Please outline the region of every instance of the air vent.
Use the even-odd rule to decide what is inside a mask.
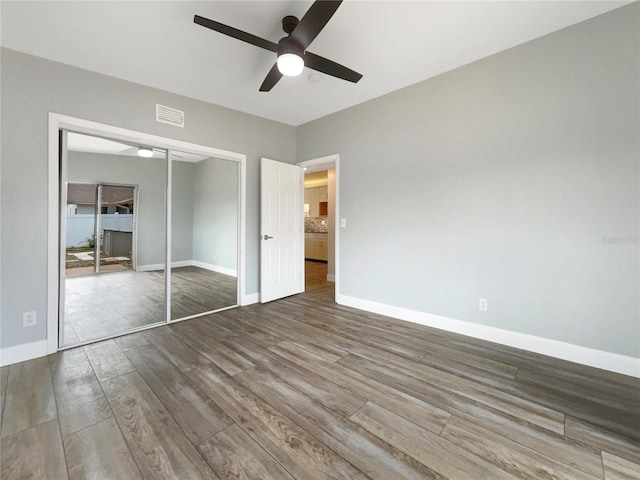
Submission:
[[[176,126],[180,127],[184,127],[184,112],[182,111],[165,106],[156,104],[156,121],[159,122]]]

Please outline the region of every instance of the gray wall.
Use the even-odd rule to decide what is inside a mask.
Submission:
[[[47,140],[48,112],[54,112],[143,132],[247,154],[247,216],[246,293],[258,292],[259,266],[259,158],[263,156],[289,162],[295,162],[295,131],[293,127],[177,95],[2,48],[1,57],[1,166],[1,267],[0,348],[46,339],[47,253],[47,167]],[[155,122],[155,103],[185,110],[185,128],[179,128]],[[26,329],[21,328],[22,311],[36,310],[38,317],[38,326]]]
[[[303,160],[340,153],[340,216],[348,219],[347,228],[340,231],[340,284],[341,294],[640,358],[639,266],[639,84],[639,3],[628,6],[407,88],[298,127],[297,132],[298,159]],[[478,298],[488,298],[489,312],[478,311]]]
[[[172,204],[171,223],[172,227],[171,240],[171,262],[189,261],[193,259],[193,231],[194,209],[194,194],[193,185],[195,181],[195,167],[193,163],[178,161],[173,160],[172,165]]]
[[[137,266],[165,263],[165,243],[166,221],[165,193],[166,187],[166,160],[161,159],[99,154],[80,152],[68,152],[68,172],[67,177],[69,181],[114,183],[138,186]]]
[[[637,3],[413,86],[296,128],[2,48],[1,131],[1,348],[45,338],[47,250],[47,116],[49,111],[247,154],[247,293],[258,292],[259,156],[291,161],[302,160],[340,153],[340,215],[348,219],[348,228],[340,232],[340,282],[342,294],[637,357],[640,356],[639,254],[638,243],[640,210],[639,187],[639,7]],[[154,122],[155,103],[186,110],[186,127],[181,129]],[[21,329],[21,312],[36,309],[40,323],[35,328]],[[480,296],[489,300],[489,311],[483,314],[476,309]]]
[[[193,259],[201,262],[231,269],[237,270],[237,263],[238,237],[237,233],[238,205],[238,188],[239,172],[238,163],[216,158],[210,158],[194,164],[195,174],[193,187],[194,197],[193,230]]]

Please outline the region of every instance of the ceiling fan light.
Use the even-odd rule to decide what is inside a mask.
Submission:
[[[304,64],[303,59],[299,56],[293,53],[284,53],[279,55],[277,61],[278,69],[283,75],[288,76],[296,76],[301,74],[303,70]]]
[[[153,151],[151,148],[147,147],[138,147],[138,151],[137,152],[138,156],[148,158],[153,156]]]

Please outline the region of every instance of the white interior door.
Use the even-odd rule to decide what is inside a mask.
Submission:
[[[303,264],[302,192],[303,170],[299,166],[261,158],[261,270],[260,301],[263,303],[304,291]]]

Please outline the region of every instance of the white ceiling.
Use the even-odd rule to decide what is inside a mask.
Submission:
[[[291,14],[302,17],[311,4],[311,0],[265,1],[7,1],[1,3],[1,44],[5,47],[209,102],[293,125],[301,124],[415,83],[624,5],[630,1],[397,1],[345,1],[325,28],[310,46],[309,51],[343,64],[365,75],[357,85],[323,75],[320,83],[308,80],[313,71],[306,69],[300,77],[284,77],[269,94],[257,90],[275,60],[275,54],[206,29],[192,22],[195,13],[276,42],[283,35],[281,17]]]

